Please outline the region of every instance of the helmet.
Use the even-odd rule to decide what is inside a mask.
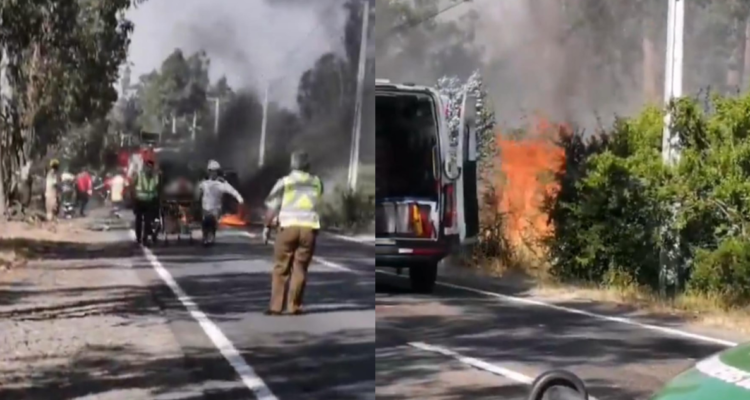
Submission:
[[[210,171],[217,171],[221,169],[220,165],[217,161],[213,160],[210,160],[208,163],[207,170]]]
[[[54,168],[59,167],[60,163],[58,159],[51,159],[49,163],[49,167],[52,168]]]
[[[292,153],[291,158],[291,170],[309,171],[310,167],[309,155],[305,151],[299,150]]]

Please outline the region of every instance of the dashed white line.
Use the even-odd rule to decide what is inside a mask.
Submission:
[[[501,294],[446,282],[438,281],[436,284],[441,286],[470,292],[499,299],[508,302],[530,305],[548,308],[563,312],[581,315],[600,320],[619,323],[637,327],[642,329],[654,331],[678,337],[729,347],[735,346],[739,343],[731,341],[685,331],[679,329],[644,323],[628,318],[604,315],[569,307],[562,306],[537,300]],[[380,270],[376,270],[377,273],[399,277],[400,275],[391,272]]]
[[[279,400],[265,383],[245,360],[233,344],[216,325],[206,315],[179,285],[167,269],[161,263],[150,249],[142,247],[144,255],[156,272],[172,291],[180,302],[187,310],[193,319],[197,321],[205,333],[215,346],[234,369],[245,386],[254,393],[258,400]],[[135,232],[131,230],[130,235],[135,240]]]
[[[520,383],[528,385],[532,384],[535,379],[522,373],[494,364],[475,358],[462,355],[454,351],[444,347],[429,344],[422,342],[409,342],[408,345],[415,348],[425,351],[439,354],[453,359],[459,362],[469,366],[495,375],[504,377]],[[589,395],[589,400],[598,400],[594,397]]]
[[[313,256],[313,260],[318,263],[331,269],[347,272],[360,275],[364,274],[365,272],[356,270],[340,264],[333,262],[321,257],[317,256]],[[237,232],[233,234],[253,239],[260,237],[258,235],[250,232],[244,231],[227,231],[230,232]],[[272,244],[275,242],[271,239],[268,243]]]
[[[333,237],[341,240],[360,244],[374,246],[376,240],[374,236],[349,236],[335,233],[331,232],[324,232],[325,235]]]
[[[531,384],[534,379],[523,374],[492,364],[488,362],[471,357],[464,356],[458,353],[443,347],[431,345],[421,342],[409,342],[408,345],[417,348],[421,350],[440,354],[454,359],[462,363],[484,371],[499,375],[524,384]]]

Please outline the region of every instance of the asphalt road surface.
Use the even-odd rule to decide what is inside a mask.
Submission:
[[[224,230],[219,232],[215,246],[210,248],[184,243],[160,244],[144,252],[141,262],[136,266],[142,279],[153,286],[155,298],[166,312],[167,319],[186,356],[188,369],[207,399],[293,399],[373,399],[375,390],[375,348],[374,247],[323,235],[319,239],[315,261],[311,266],[305,297],[306,314],[301,316],[264,316],[270,293],[270,273],[272,266],[272,246],[262,244],[259,231]]]
[[[592,396],[600,400],[644,400],[667,381],[700,359],[731,345],[731,340],[693,334],[678,321],[662,317],[658,319],[617,319],[615,310],[592,305],[558,303],[558,307],[532,304],[517,286],[501,286],[490,279],[463,273],[454,275],[449,269],[442,270],[439,280],[448,285],[438,285],[432,295],[417,295],[408,290],[408,279],[391,275],[393,270],[379,268],[376,299],[377,321],[377,400],[401,400],[418,398],[426,400],[491,399],[521,400],[526,398],[530,382],[541,373],[552,368],[568,369],[585,379]],[[495,293],[515,296],[509,298]]]

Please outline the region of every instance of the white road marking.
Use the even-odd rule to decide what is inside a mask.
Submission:
[[[313,256],[313,260],[318,263],[331,269],[347,272],[360,275],[364,275],[364,271],[359,271],[337,263],[333,262],[321,257],[317,256]],[[250,232],[242,231],[226,231],[229,232],[235,232],[236,235],[254,239],[261,236]],[[273,239],[269,240],[269,244],[274,244]]]
[[[514,381],[528,385],[532,384],[535,378],[526,375],[513,370],[475,358],[462,355],[454,351],[444,347],[432,345],[422,342],[409,342],[408,345],[415,348],[425,351],[439,354],[451,358],[464,364],[483,371],[510,379]],[[598,400],[594,397],[589,395],[589,400]]]
[[[670,335],[723,346],[728,347],[733,347],[740,343],[707,336],[678,329],[639,322],[630,318],[611,316],[590,312],[574,308],[557,305],[537,300],[501,294],[450,283],[438,281],[436,284],[441,286],[470,292],[499,299],[508,302],[537,306],[548,308],[563,312],[581,315],[600,320],[619,323],[633,326]],[[380,270],[376,270],[377,273],[399,277],[401,276],[391,272]]]
[[[149,248],[141,246],[145,257],[160,277],[169,287],[181,303],[198,323],[215,346],[234,369],[245,386],[254,393],[258,400],[278,400],[265,383],[256,373],[252,367],[247,363],[232,343],[217,326],[206,315],[179,285],[167,269],[161,263]],[[129,235],[135,240],[135,232],[131,230]]]
[[[374,246],[376,240],[374,236],[349,236],[335,233],[331,232],[324,232],[325,235],[333,237],[342,240],[360,244]]]

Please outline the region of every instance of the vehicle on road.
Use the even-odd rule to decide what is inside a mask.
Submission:
[[[410,84],[397,84],[382,80],[376,80],[376,265],[380,267],[392,267],[398,270],[408,269],[412,288],[419,292],[431,292],[436,280],[438,263],[451,253],[467,249],[475,242],[479,228],[477,182],[476,98],[467,92],[460,95],[459,114],[455,116],[451,114],[454,104],[435,88]]]
[[[650,400],[739,400],[750,399],[750,341],[722,351],[697,362],[694,366],[681,373],[668,382],[663,388],[651,396]],[[547,400],[544,396],[544,391],[554,386],[568,388],[563,390],[565,395],[557,398],[561,400],[586,400],[590,399],[579,377],[567,372],[556,371],[548,373],[553,378],[546,378],[546,384],[540,384],[542,376],[535,381],[529,400]]]

